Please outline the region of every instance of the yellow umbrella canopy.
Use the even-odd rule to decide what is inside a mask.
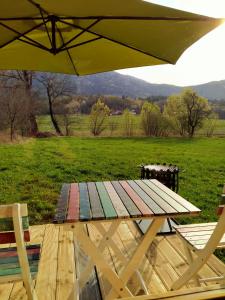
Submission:
[[[222,19],[216,19],[182,11],[138,0],[45,0],[1,0],[0,9],[0,69],[20,69],[56,72],[81,75],[132,67],[165,64],[174,64],[186,49],[204,35],[222,23]]]

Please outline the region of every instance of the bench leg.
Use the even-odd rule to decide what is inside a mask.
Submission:
[[[185,242],[183,240],[183,245],[187,260],[189,265],[191,265],[193,262],[194,261],[192,252],[191,251],[187,246]],[[200,282],[198,278],[198,277],[197,273],[194,277],[193,275],[193,280],[196,286],[200,286]]]

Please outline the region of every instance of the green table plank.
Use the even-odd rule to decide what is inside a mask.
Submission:
[[[98,191],[101,203],[105,214],[107,220],[108,219],[117,218],[117,214],[114,208],[110,198],[104,185],[102,182],[96,182],[96,186]]]
[[[90,203],[89,199],[89,195],[87,185],[87,183],[79,183],[80,201],[80,220],[83,221],[91,220],[92,219]]]

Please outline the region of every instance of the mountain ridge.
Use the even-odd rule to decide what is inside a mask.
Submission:
[[[188,88],[186,85],[185,87],[167,84],[150,83],[141,79],[129,75],[125,75],[115,72],[106,72],[108,73],[103,73],[79,77],[75,77],[75,81],[77,86],[77,93],[91,95],[91,94],[125,96],[136,98],[140,97],[143,98],[154,96],[163,96],[168,97],[169,95],[179,93],[183,88]],[[196,85],[190,85],[189,87],[195,90],[198,94],[211,100],[216,100],[225,99],[225,79],[220,81],[214,81],[202,84]]]
[[[169,95],[180,93],[182,89],[187,88],[187,85],[185,87],[167,84],[150,83],[141,79],[128,75],[124,75],[114,71],[110,72],[100,73],[92,75],[82,76],[78,77],[74,75],[68,75],[58,74],[58,76],[68,76],[71,86],[72,93],[82,95],[108,95],[124,97],[137,98],[166,97],[171,96]],[[225,79],[220,81],[214,81],[203,84],[189,86],[192,88],[201,96],[211,100],[225,100]],[[36,80],[34,76],[34,89],[41,95],[45,94],[43,86],[37,78],[42,73],[37,73]]]

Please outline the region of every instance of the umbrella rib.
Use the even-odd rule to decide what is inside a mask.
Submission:
[[[109,37],[107,37],[101,34],[99,34],[90,30],[85,30],[88,32],[95,35],[99,36],[99,37],[110,41],[125,47],[141,53],[155,58],[170,64],[174,64],[174,63],[166,59],[162,58],[150,53],[144,51],[131,46],[116,40]],[[61,20],[61,22],[72,26],[76,28],[83,29],[81,26],[77,25],[71,24],[63,20]]]
[[[79,76],[79,74],[76,68],[70,53],[68,49],[66,51],[68,55],[70,61],[77,76]],[[63,43],[64,43],[64,41],[63,36],[61,32],[57,26],[56,24],[56,27],[57,31],[58,31]]]
[[[43,23],[36,25],[30,29],[23,33],[20,32],[1,22],[0,21],[0,25],[13,32],[19,35],[2,45],[0,45],[0,48],[2,48],[16,40],[21,38],[22,37],[26,39],[32,43],[34,45],[45,50],[49,51],[49,49],[43,45],[32,39],[26,36],[26,34],[27,34],[39,27],[43,25]]]
[[[87,32],[88,28],[89,29],[98,23],[101,19],[99,19],[97,20],[88,26],[88,27],[84,29],[79,33],[72,38],[61,46],[61,47],[58,48],[59,52],[60,51],[68,48],[65,48],[66,46],[79,37],[86,32]],[[59,21],[60,23],[60,20]]]
[[[63,52],[61,51],[72,49],[83,45],[88,43],[96,41],[103,38],[100,37],[98,37],[91,39],[77,44],[67,47],[66,47],[62,49],[57,50],[57,54],[59,52]]]

